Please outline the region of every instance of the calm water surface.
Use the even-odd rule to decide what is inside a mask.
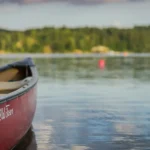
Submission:
[[[25,142],[21,144],[23,150],[98,150],[102,149],[103,150],[148,150],[150,146],[150,77],[150,58],[104,58],[106,62],[106,66],[103,70],[98,67],[98,58],[51,58],[47,59],[34,59],[39,72],[38,95],[38,101],[36,113],[33,123],[33,129],[26,135]],[[13,60],[0,59],[0,64],[4,64],[7,61],[12,62]]]

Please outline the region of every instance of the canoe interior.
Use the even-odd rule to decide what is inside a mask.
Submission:
[[[30,77],[31,79],[32,75],[31,72],[30,67],[27,67],[23,66],[21,67],[16,67],[15,69],[15,67],[3,70],[4,71],[0,71],[0,92],[1,96],[3,94],[7,94],[14,91],[18,89],[22,86],[23,86],[26,80],[24,80]]]

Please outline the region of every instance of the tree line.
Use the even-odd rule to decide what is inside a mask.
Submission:
[[[32,29],[24,31],[10,31],[1,29],[0,32],[0,51],[16,53],[66,53],[73,52],[78,49],[82,51],[83,52],[91,52],[92,47],[100,45],[106,46],[107,47],[111,50],[123,52],[123,51],[136,52],[150,52],[150,26],[139,26],[132,28],[128,29],[106,28],[85,27],[83,28],[71,28],[63,27],[59,28],[51,27],[47,27],[40,29]]]

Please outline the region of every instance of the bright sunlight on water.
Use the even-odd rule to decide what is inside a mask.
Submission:
[[[123,57],[121,58],[103,58],[106,64],[104,69],[100,69],[98,66],[98,58],[56,58],[36,59],[34,60],[37,66],[39,72],[38,95],[38,100],[36,114],[33,123],[33,129],[28,133],[26,141],[27,143],[24,149],[29,150],[101,150],[99,149],[106,150],[148,150],[150,146],[149,139],[150,141],[150,91],[150,58],[128,58]],[[4,64],[9,61],[10,63],[14,60],[1,59],[0,64]]]

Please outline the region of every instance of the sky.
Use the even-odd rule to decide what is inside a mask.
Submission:
[[[115,2],[127,2],[131,1],[134,2],[141,1],[145,1],[143,0],[0,0],[0,3],[9,3],[7,2],[12,3],[27,4],[38,3],[53,2],[62,2],[62,3],[66,2],[68,3],[81,5],[82,3],[82,5],[97,4]]]
[[[63,26],[72,27],[84,27],[86,26],[103,28],[104,27],[110,27],[126,28],[135,26],[140,25],[150,25],[150,16],[149,18],[150,10],[150,1],[138,0],[104,0],[107,2],[105,3],[101,0],[56,0],[26,0],[8,0],[4,2],[0,0],[0,28],[12,30],[24,30],[32,28],[40,28],[52,26],[59,27]]]

